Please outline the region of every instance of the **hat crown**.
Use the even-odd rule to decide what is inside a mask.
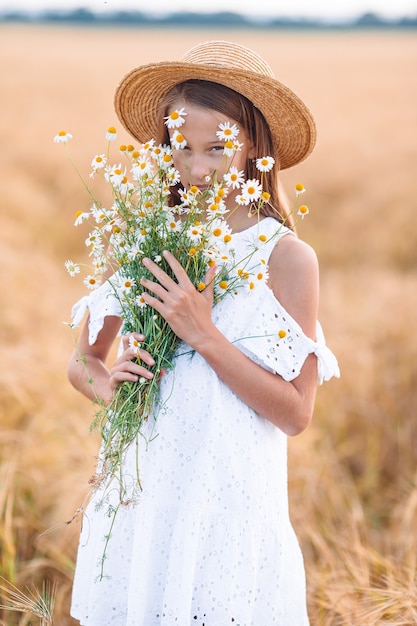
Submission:
[[[271,68],[261,57],[251,50],[243,46],[231,42],[221,41],[208,41],[192,48],[182,57],[181,61],[186,63],[223,68],[236,69],[252,72],[273,78],[275,78]]]

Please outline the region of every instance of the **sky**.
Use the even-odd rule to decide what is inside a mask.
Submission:
[[[34,11],[38,12],[47,9],[61,9],[65,10],[83,7],[96,12],[106,13],[121,10],[136,10],[156,15],[170,14],[174,12],[188,11],[193,12],[206,12],[229,11],[253,17],[300,17],[317,18],[323,20],[341,20],[358,16],[368,12],[376,13],[384,18],[393,19],[406,16],[416,17],[417,13],[417,0],[290,0],[263,0],[259,2],[251,0],[120,0],[0,0],[0,11],[13,10]]]

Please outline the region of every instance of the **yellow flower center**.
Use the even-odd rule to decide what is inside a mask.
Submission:
[[[178,143],[182,143],[184,140],[184,136],[182,134],[178,133],[175,138]]]
[[[194,256],[197,252],[197,249],[193,247],[191,248],[190,248],[188,253],[190,256]]]
[[[299,212],[302,214],[307,214],[308,212],[308,207],[305,205],[301,205],[299,208]]]
[[[304,185],[301,183],[297,183],[295,187],[296,191],[300,192],[304,190]]]
[[[123,144],[122,144],[119,149],[121,152],[125,152],[127,150],[127,146]]]
[[[268,202],[270,199],[270,194],[268,192],[264,191],[263,193],[262,191],[262,197],[265,202]]]
[[[222,280],[221,282],[220,280],[219,287],[222,289],[226,290],[228,286],[228,282],[226,280]]]
[[[199,282],[197,286],[198,291],[202,292],[206,287],[206,284],[203,282]]]
[[[267,240],[267,236],[263,234],[262,233],[259,237],[259,240],[263,242],[266,242]]]
[[[219,228],[217,228],[213,230],[213,235],[216,237],[220,236],[222,234],[222,230]]]
[[[171,162],[172,159],[171,155],[167,154],[165,154],[163,158],[163,161],[167,163]]]
[[[108,132],[114,134],[116,133],[116,128],[114,126],[111,126],[108,128]]]
[[[282,330],[279,330],[278,334],[279,338],[285,338],[285,337],[287,334],[285,330],[281,329]]]
[[[179,117],[179,113],[177,111],[173,111],[170,115],[170,119],[175,120],[177,120]]]
[[[230,242],[232,238],[231,235],[227,234],[226,236],[225,234],[224,241],[226,243]]]

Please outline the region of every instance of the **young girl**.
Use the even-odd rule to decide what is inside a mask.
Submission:
[[[255,53],[234,43],[214,41],[196,46],[179,61],[137,67],[123,79],[116,92],[115,107],[123,126],[141,143],[154,137],[168,144],[175,132],[164,123],[171,111],[185,111],[181,132],[188,142],[183,150],[174,150],[174,161],[184,188],[194,185],[204,190],[214,175],[219,181],[232,165],[247,178],[257,178],[256,159],[269,155],[275,158],[275,169],[264,176],[263,187],[271,196],[259,215],[253,217],[245,206],[238,206],[233,193],[227,194],[225,219],[232,230],[236,258],[243,258],[260,234],[265,235],[262,271],[268,273],[268,281],[252,293],[241,290],[213,305],[212,279],[217,268],[210,268],[205,281],[207,288],[199,293],[173,254],[163,252],[176,281],[149,258],[142,261],[154,277],[143,281],[145,303],[160,313],[183,342],[172,367],[161,376],[159,393],[164,409],[150,427],[159,436],[147,446],[138,441],[143,489],[139,501],[124,507],[112,518],[100,506],[100,493],[95,492],[84,514],[73,592],[72,614],[84,626],[307,626],[304,562],[288,515],[287,474],[287,437],[303,432],[312,418],[317,383],[339,374],[336,360],[326,346],[317,318],[318,298],[318,267],[314,251],[296,236],[279,192],[276,171],[295,165],[308,156],[315,144],[315,127],[310,112],[295,94],[275,79],[268,65]],[[120,382],[152,377],[153,355],[141,349],[138,361],[126,335],[122,340],[123,350],[109,371],[104,364],[122,323],[110,301],[103,312],[99,291],[89,298],[89,316],[69,365],[69,379],[74,386],[88,397],[109,403]],[[241,147],[230,160],[224,158],[224,144],[215,133],[227,121],[238,128]],[[134,474],[135,451],[128,448],[123,461],[125,472]],[[105,539],[104,577],[99,576]],[[277,329],[285,329],[285,338],[278,338]],[[141,343],[143,335],[133,335]]]

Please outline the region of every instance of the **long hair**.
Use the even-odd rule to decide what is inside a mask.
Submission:
[[[264,205],[260,211],[263,216],[270,216],[292,228],[294,226],[286,195],[276,173],[279,168],[279,155],[275,151],[269,127],[263,115],[248,99],[232,89],[218,83],[201,80],[193,79],[175,85],[162,99],[158,113],[159,126],[157,140],[162,143],[169,144],[169,135],[163,118],[168,115],[174,104],[179,101],[214,110],[225,115],[225,119],[237,122],[246,132],[250,145],[254,145],[256,157],[273,156],[275,160],[275,165],[271,172],[263,173],[262,182],[263,188],[270,196],[269,202]],[[259,178],[259,172],[256,167],[255,159],[247,159],[245,170],[245,175],[247,179]]]

